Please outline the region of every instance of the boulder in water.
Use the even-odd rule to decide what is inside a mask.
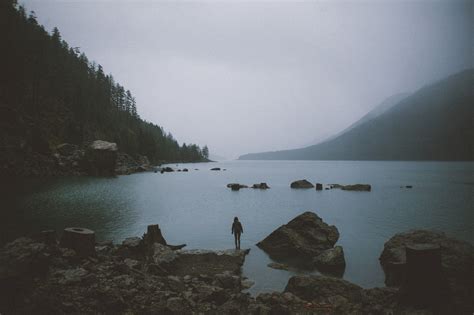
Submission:
[[[298,180],[291,183],[290,187],[293,188],[313,188],[314,186],[314,185],[305,179],[301,179],[303,180]]]
[[[266,184],[268,183],[263,182],[258,184],[253,184],[252,187],[254,189],[267,189],[271,188]]]
[[[287,224],[280,227],[274,231],[263,240],[256,245],[273,257],[285,259],[286,258],[313,258],[319,255],[325,250],[332,248],[339,238],[339,233],[336,227],[327,224],[318,216],[314,213],[308,211],[296,217]]]

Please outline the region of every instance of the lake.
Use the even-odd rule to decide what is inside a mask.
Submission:
[[[340,234],[338,245],[343,246],[347,265],[343,278],[367,288],[384,285],[384,275],[378,260],[384,243],[396,233],[418,228],[439,230],[459,239],[474,242],[473,224],[474,162],[465,162],[287,161],[231,161],[227,162],[169,165],[175,168],[188,168],[190,172],[158,173],[143,173],[111,178],[78,177],[3,181],[0,195],[5,206],[0,213],[1,243],[21,235],[50,228],[60,231],[67,226],[80,226],[95,229],[98,240],[113,240],[120,243],[126,237],[143,235],[148,224],[158,223],[167,241],[171,244],[186,243],[188,248],[224,249],[234,247],[231,225],[234,216],[238,216],[243,225],[242,248],[252,248],[243,267],[243,274],[256,282],[250,293],[284,289],[290,275],[309,272],[295,269],[288,271],[270,269],[267,265],[272,260],[255,245],[275,229],[307,210],[315,211],[326,222],[337,227]],[[289,189],[290,182],[304,178],[312,182],[348,184],[367,183],[372,185],[372,192],[352,192],[335,189],[322,191]],[[232,182],[247,184],[266,182],[272,188],[268,190],[244,189],[232,192],[226,185]],[[213,167],[221,167],[227,171],[209,171]],[[400,188],[412,184],[412,189]]]

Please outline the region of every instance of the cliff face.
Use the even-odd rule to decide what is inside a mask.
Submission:
[[[472,89],[474,85],[474,70],[470,69],[454,75],[422,89],[393,106],[382,114],[350,129],[335,138],[316,145],[294,150],[259,153],[243,155],[238,159],[291,160],[438,160],[469,161],[474,160],[474,132],[472,119],[474,112],[474,95]]]

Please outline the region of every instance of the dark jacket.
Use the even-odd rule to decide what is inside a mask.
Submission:
[[[243,233],[243,228],[240,222],[238,221],[234,222],[233,222],[231,231],[232,231],[233,234],[238,234]]]

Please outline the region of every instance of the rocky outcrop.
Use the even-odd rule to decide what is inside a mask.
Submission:
[[[253,184],[252,187],[254,189],[270,189],[270,187],[266,184],[268,183],[263,182],[261,183]]]
[[[90,175],[104,175],[109,176],[115,174],[115,169],[117,158],[118,148],[116,143],[109,142],[101,140],[96,140],[87,147],[85,157],[87,164],[87,170]]]
[[[314,185],[305,179],[301,180],[298,180],[291,183],[290,187],[293,188],[297,189],[300,188],[306,188],[304,189],[313,188],[314,186]]]
[[[280,227],[274,231],[257,245],[272,257],[277,259],[298,258],[306,260],[311,260],[326,250],[332,248],[339,238],[339,233],[336,227],[327,224],[313,212],[305,212],[292,220],[287,224]]]
[[[262,293],[255,298],[241,291],[252,285],[252,281],[241,276],[241,268],[248,251],[227,250],[221,251],[193,250],[173,250],[167,245],[150,241],[155,238],[150,236],[145,243],[142,238],[129,238],[120,245],[115,245],[111,242],[100,242],[95,245],[96,257],[79,257],[74,250],[62,247],[52,238],[55,234],[47,231],[34,240],[29,238],[20,238],[4,246],[0,252],[0,312],[7,314],[29,313],[44,314],[61,314],[68,313],[95,314],[99,313],[136,314],[308,314],[426,314],[436,313],[470,314],[473,308],[416,309],[402,302],[398,288],[382,288],[364,289],[345,280],[322,276],[292,276],[283,292]],[[123,257],[124,246],[132,252],[141,253],[132,257]],[[457,247],[466,245],[455,242],[450,245]],[[449,259],[445,263],[460,263]],[[465,283],[472,279],[465,277]]]
[[[150,171],[155,171],[155,169],[150,162],[146,156],[137,156],[137,158],[134,158],[127,154],[122,152],[118,152],[115,170],[116,175],[128,175],[134,173]]]
[[[441,258],[441,272],[447,282],[447,291],[445,294],[445,299],[451,299],[457,313],[472,312],[474,306],[472,296],[472,292],[474,292],[474,273],[473,269],[474,261],[474,247],[468,243],[447,237],[444,233],[424,230],[415,230],[397,234],[385,243],[383,251],[379,259],[382,266],[385,272],[387,285],[401,285],[405,282],[406,272],[406,247],[421,244],[431,244],[439,246]]]

